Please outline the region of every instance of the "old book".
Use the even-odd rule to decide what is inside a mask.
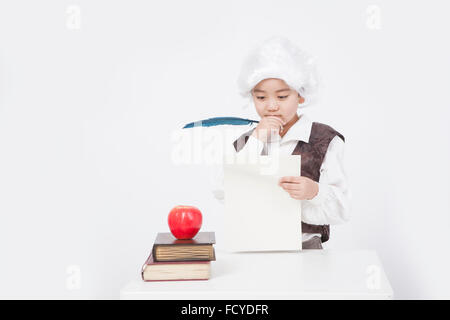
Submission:
[[[215,236],[214,232],[199,232],[194,238],[181,240],[177,239],[169,232],[158,233],[153,246],[152,253],[155,261],[195,261],[202,260],[215,261],[215,253],[213,245],[215,244]]]
[[[188,261],[166,262],[155,262],[151,253],[143,266],[141,274],[144,281],[170,281],[181,280],[206,280],[210,278],[210,261]]]

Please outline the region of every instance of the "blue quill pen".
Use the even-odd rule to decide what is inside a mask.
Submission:
[[[259,121],[248,119],[241,118],[237,117],[213,117],[215,118],[211,118],[194,122],[189,123],[184,126],[183,129],[187,128],[200,127],[198,126],[206,127],[222,125],[245,125],[254,123],[258,123]]]

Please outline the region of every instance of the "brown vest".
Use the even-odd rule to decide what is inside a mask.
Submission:
[[[301,175],[309,178],[319,183],[320,173],[320,169],[330,142],[337,135],[344,141],[345,141],[344,137],[330,126],[313,121],[309,142],[299,141],[298,142],[292,154],[293,155],[301,155]],[[329,240],[330,229],[329,225],[316,225],[308,224],[302,221],[302,232],[309,233],[317,233],[321,234],[321,241],[325,242]],[[245,133],[232,143],[238,153],[244,146],[253,132],[255,128],[249,132]],[[261,154],[266,154],[264,149]]]

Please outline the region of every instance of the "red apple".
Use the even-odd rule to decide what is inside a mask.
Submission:
[[[201,227],[202,223],[202,216],[201,211],[197,208],[193,206],[180,205],[173,208],[170,212],[168,216],[168,222],[171,233],[178,239],[191,239],[197,234]]]

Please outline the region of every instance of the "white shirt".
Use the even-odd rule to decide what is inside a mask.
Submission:
[[[337,136],[331,140],[320,169],[319,190],[317,195],[312,200],[301,200],[302,216],[302,221],[309,224],[323,225],[326,224],[333,225],[343,223],[349,220],[350,202],[350,192],[348,187],[346,174],[344,166],[344,141]],[[312,122],[304,113],[289,129],[281,139],[273,141],[267,142],[267,154],[270,155],[274,148],[279,148],[279,154],[292,154],[299,140],[308,143],[311,131]],[[223,169],[219,167],[212,179],[214,196],[222,203],[224,203],[223,178]],[[257,150],[260,155],[265,145],[262,141],[250,135],[249,138],[239,153]],[[302,233],[302,240],[303,242],[308,240],[314,236],[321,236],[317,234]],[[257,124],[255,123],[248,132],[254,129]]]

